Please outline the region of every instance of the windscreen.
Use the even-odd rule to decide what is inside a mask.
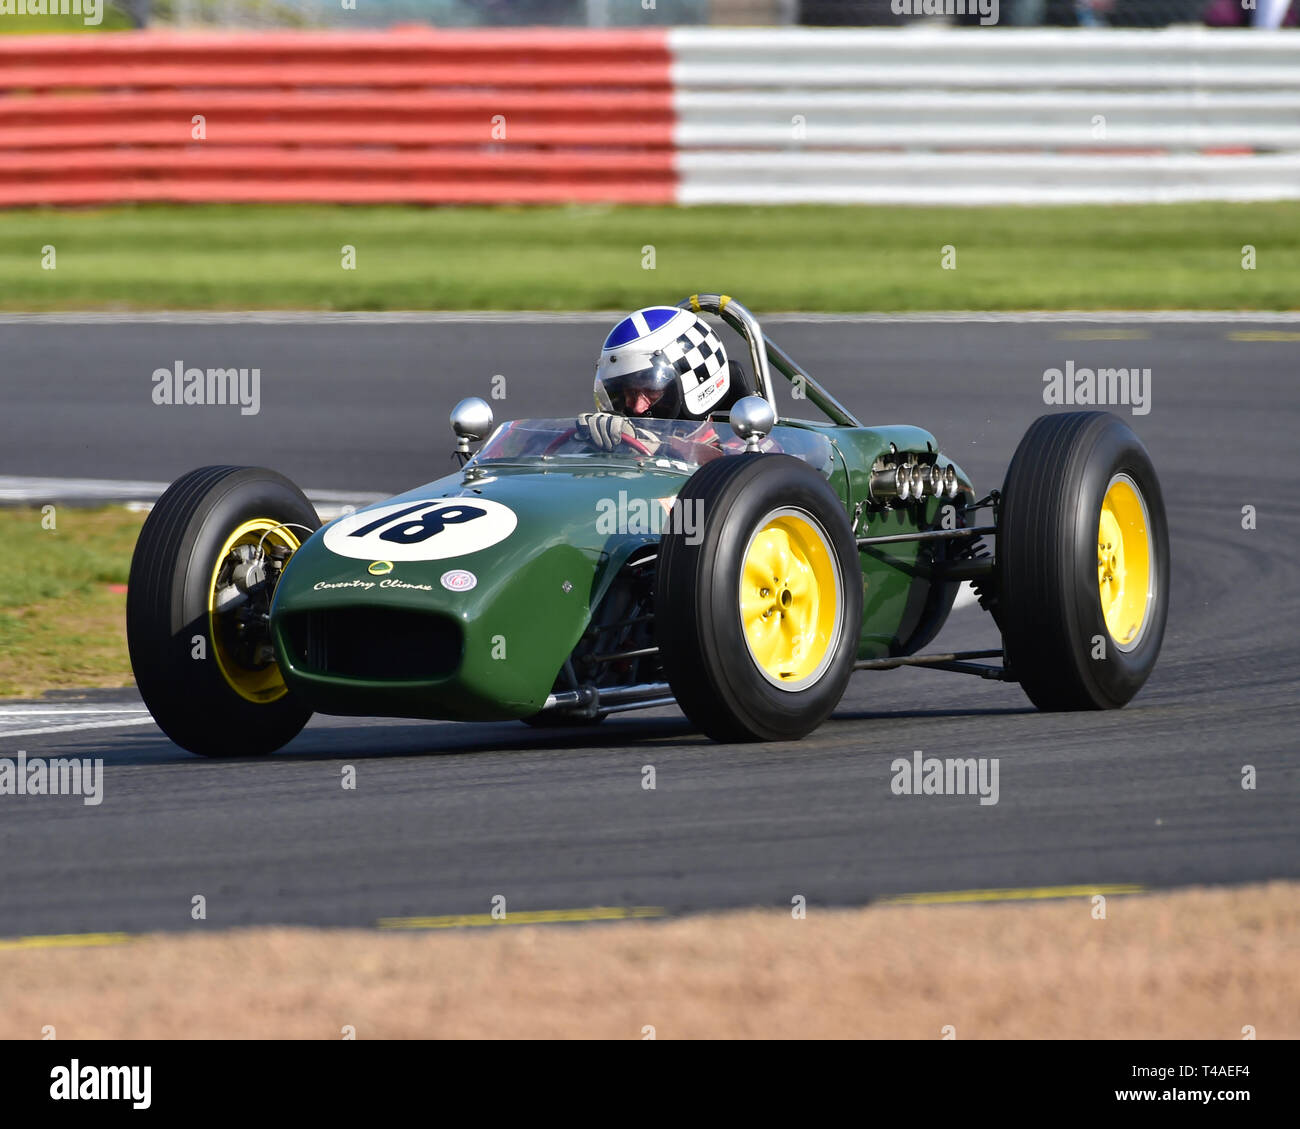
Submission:
[[[745,444],[734,434],[725,419],[704,421],[635,419],[633,434],[611,451],[600,448],[585,432],[579,430],[573,417],[557,419],[529,419],[502,423],[475,457],[472,463],[529,461],[555,458],[629,461],[690,471],[716,458],[742,452]],[[821,433],[779,425],[760,447],[764,453],[788,453],[811,464],[823,474],[831,473],[832,455],[830,443]]]

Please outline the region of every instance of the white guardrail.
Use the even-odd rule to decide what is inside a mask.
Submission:
[[[1300,198],[1300,31],[1217,30],[1192,26],[1153,30],[1091,30],[914,27],[898,29],[766,29],[676,28],[671,33],[680,203],[810,203],[1023,204]]]

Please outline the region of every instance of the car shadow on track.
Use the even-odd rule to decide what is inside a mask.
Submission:
[[[595,727],[570,727],[539,731],[519,723],[493,723],[479,724],[412,722],[401,719],[347,720],[330,718],[324,725],[312,725],[282,749],[266,756],[198,757],[180,748],[161,733],[101,735],[96,750],[78,749],[79,755],[99,755],[112,765],[209,764],[258,764],[381,759],[473,753],[602,750],[662,745],[685,746],[698,745],[707,741],[682,717],[664,717],[630,721],[607,722]]]
[[[876,710],[837,710],[832,717],[831,721],[868,721],[938,719],[956,719],[976,717],[994,717],[1040,713],[1033,705],[1015,707]]]
[[[276,759],[307,760],[335,760],[343,757],[363,759],[408,756],[458,755],[467,753],[599,750],[640,747],[654,744],[695,745],[704,740],[683,717],[645,719],[639,722],[606,722],[594,727],[570,727],[542,730],[515,723],[461,724],[454,723],[412,724],[397,721],[377,724],[337,725],[308,730],[275,755]]]
[[[578,726],[541,730],[515,723],[446,723],[412,724],[400,721],[358,724],[339,724],[308,730],[274,757],[295,760],[334,760],[340,757],[373,758],[421,755],[452,755],[470,753],[559,751],[711,747],[716,745],[682,716],[612,719],[593,727]],[[950,718],[956,720],[1038,713],[1032,706],[996,708],[915,709],[836,712],[827,724],[832,734],[838,723],[858,721],[884,722]]]
[[[402,719],[325,719],[325,724],[313,724],[280,751],[264,756],[197,757],[178,747],[160,732],[100,736],[100,746],[92,752],[114,765],[302,763],[316,761],[399,759],[405,757],[471,754],[627,749],[713,747],[713,743],[681,716],[612,719],[593,727],[580,726],[541,730],[517,723],[461,723],[413,722]],[[837,711],[817,734],[835,740],[842,725],[855,722],[890,723],[926,720],[990,718],[1036,713],[1032,706],[1019,707]],[[90,754],[92,750],[80,749],[80,755]]]

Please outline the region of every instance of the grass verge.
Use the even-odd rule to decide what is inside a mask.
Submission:
[[[89,33],[125,30],[134,26],[128,15],[121,9],[107,2],[102,3],[97,13],[90,8],[90,0],[81,5],[83,14],[69,13],[44,13],[14,12],[6,13],[0,21],[0,34],[22,34]],[[56,7],[58,0],[50,0]],[[87,22],[89,18],[98,22]]]
[[[119,507],[92,510],[57,507],[51,512],[30,508],[0,509],[0,538],[7,550],[0,558],[0,697],[29,697],[50,689],[130,685],[132,680],[125,639],[125,591],[132,551],[145,515]]]
[[[1094,919],[1092,901],[810,911],[805,921],[773,909],[596,926],[507,926],[411,935],[300,929],[259,929],[185,935],[151,935],[123,945],[98,948],[13,948],[0,952],[0,1038],[38,1038],[49,1023],[61,1038],[338,1038],[349,1024],[360,1038],[642,1038],[650,1025],[658,1038],[940,1038],[950,1025],[958,1039],[1026,1038],[1240,1039],[1248,1026],[1262,1039],[1300,1037],[1300,883],[1110,898],[1105,920]]]
[[[1169,308],[1296,309],[1300,301],[1300,202],[972,209],[808,206],[662,208],[640,207],[453,208],[278,206],[147,206],[73,211],[34,208],[0,214],[0,308],[12,310],[191,308],[450,309],[626,309],[704,289],[734,292],[757,310],[842,311]],[[1243,270],[1243,246],[1255,247],[1257,269]],[[956,270],[940,266],[944,246],[955,247]],[[355,269],[343,270],[343,247],[355,247]]]

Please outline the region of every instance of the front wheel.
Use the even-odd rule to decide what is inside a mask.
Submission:
[[[861,626],[863,592],[859,554],[844,505],[825,479],[808,465],[787,455],[747,454],[718,459],[698,469],[679,494],[661,544],[656,582],[655,623],[663,668],[679,705],[695,725],[718,741],[796,739],[822,724],[839,702],[855,663]]]
[[[1035,705],[1044,710],[1110,709],[1124,706],[1142,686],[1156,664],[1166,624],[1169,595],[1168,527],[1158,478],[1144,445],[1122,420],[1105,412],[1078,412],[1041,416],[1025,433],[1008,470],[1000,512],[998,538],[999,606],[1007,664]]]
[[[197,469],[177,480],[159,499],[142,528],[132,559],[127,596],[127,638],[133,672],[144,702],[160,728],[178,745],[199,755],[234,756],[267,753],[284,745],[304,727],[312,712],[289,693],[275,661],[269,634],[269,610],[276,583],[294,550],[321,525],[317,514],[302,492],[285,477],[267,469],[218,466]]]

